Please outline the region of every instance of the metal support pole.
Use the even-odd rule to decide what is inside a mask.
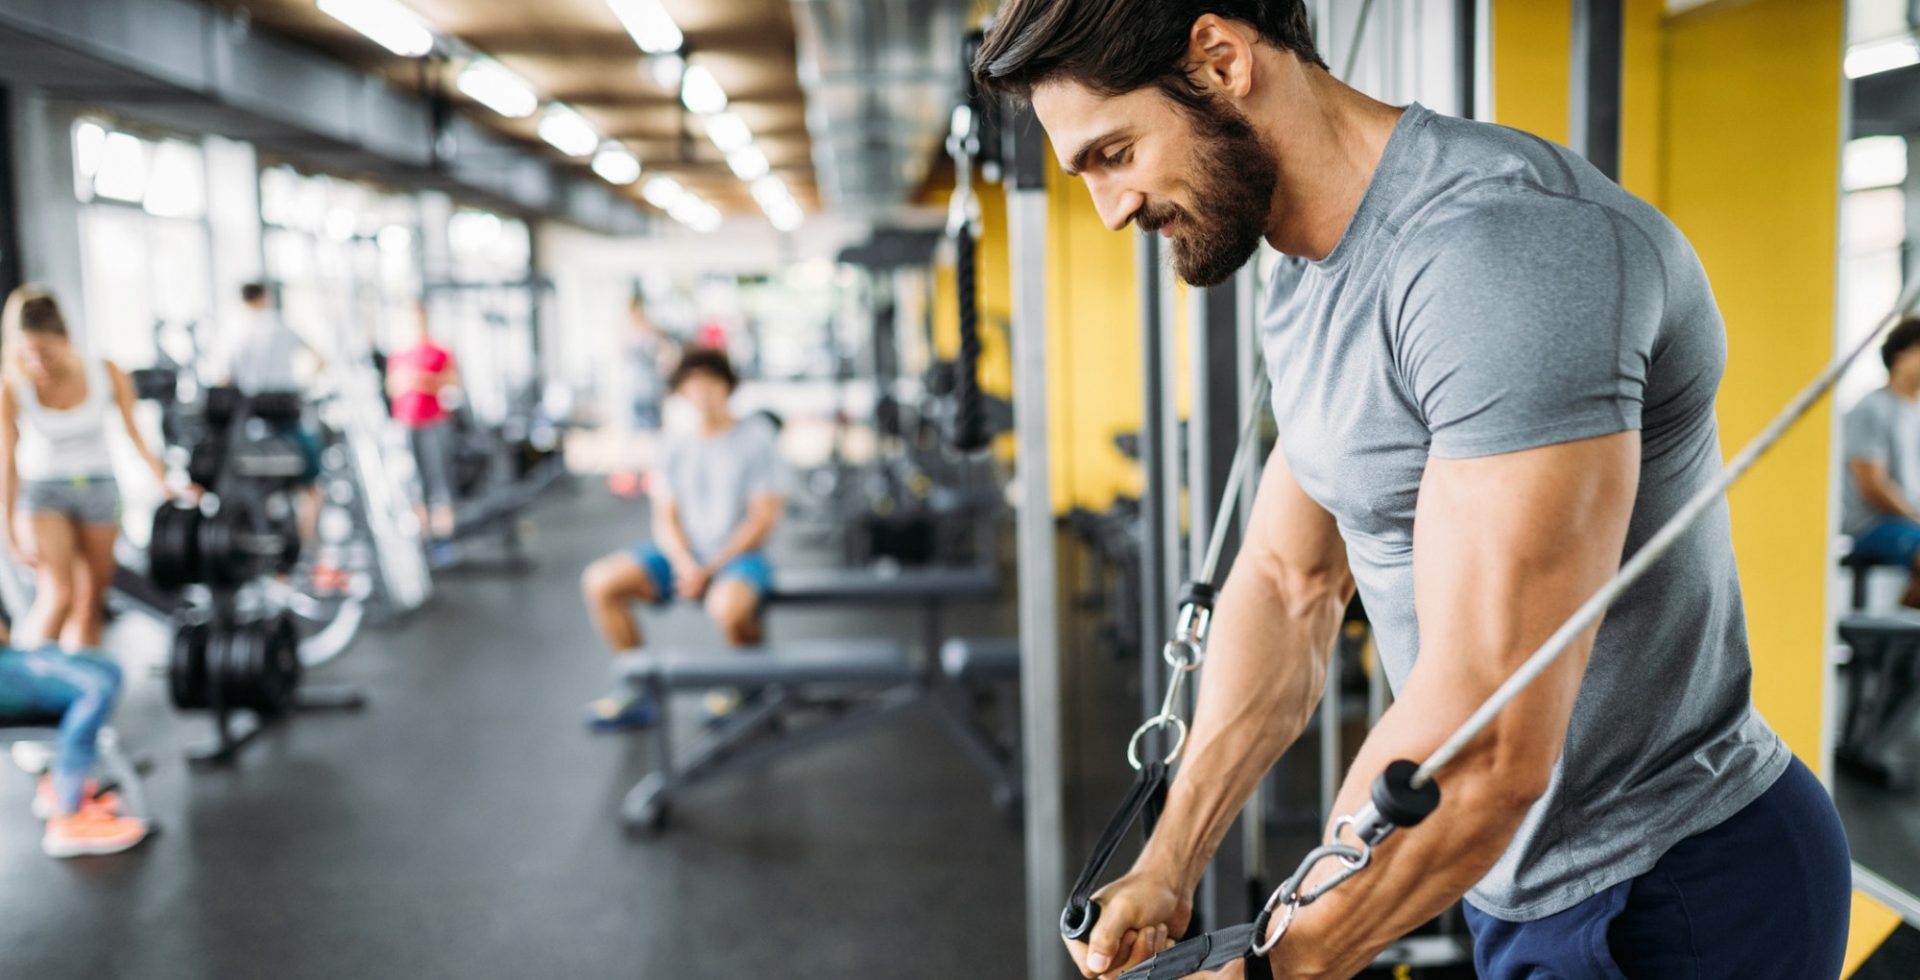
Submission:
[[[1019,497],[1016,525],[1019,566],[1019,627],[1022,655],[1022,743],[1024,752],[1028,969],[1029,980],[1065,980],[1071,963],[1059,948],[1058,919],[1068,889],[1068,830],[1065,812],[1065,744],[1063,720],[1068,696],[1063,677],[1057,547],[1049,466],[1047,303],[1047,202],[1045,184],[1045,150],[1037,121],[1027,111],[1009,122],[1014,149],[1006,196],[1011,268],[1014,405]]]
[[[1242,285],[1252,270],[1246,270],[1222,286],[1188,290],[1189,358],[1191,400],[1187,431],[1188,578],[1196,577],[1216,521],[1235,523],[1240,511],[1216,513],[1238,444],[1242,407],[1244,354],[1251,334],[1250,321],[1241,319]],[[1225,837],[1201,885],[1198,908],[1208,926],[1251,920],[1254,910],[1249,883],[1260,870],[1249,847],[1247,824],[1257,824],[1258,805],[1250,803]],[[1238,523],[1223,552],[1220,573],[1231,567],[1243,525]]]
[[[1170,392],[1164,382],[1163,334],[1170,332],[1164,318],[1162,255],[1159,236],[1142,232],[1135,235],[1136,276],[1139,300],[1143,403],[1138,441],[1142,483],[1140,514],[1140,561],[1141,693],[1143,718],[1158,711],[1164,688],[1166,667],[1160,652],[1168,633],[1171,592],[1167,574],[1167,529],[1172,509],[1167,502],[1177,495],[1177,486],[1168,486],[1166,459],[1170,451],[1164,420],[1169,411]],[[1154,756],[1161,752],[1160,732],[1154,732],[1143,749]]]
[[[1479,0],[1454,0],[1454,40],[1455,96],[1460,118],[1476,119],[1477,72],[1476,67],[1478,52],[1477,30],[1479,21],[1478,7]]]
[[[1572,33],[1572,71],[1570,148],[1581,154],[1610,179],[1619,180],[1622,88],[1623,0],[1575,0]]]

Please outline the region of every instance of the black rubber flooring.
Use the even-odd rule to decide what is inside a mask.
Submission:
[[[443,579],[430,606],[399,625],[368,631],[344,658],[314,679],[365,684],[373,700],[360,715],[305,715],[264,737],[230,771],[190,772],[180,752],[208,734],[205,718],[174,715],[148,666],[157,658],[157,631],[129,620],[113,633],[134,683],[119,723],[125,741],[157,761],[147,786],[163,830],[134,853],[58,862],[40,854],[26,776],[0,777],[0,976],[27,978],[379,978],[1018,977],[1024,970],[1021,838],[991,807],[987,783],[931,718],[913,715],[788,759],[776,768],[741,773],[697,787],[675,811],[676,826],[660,841],[629,840],[615,816],[620,797],[648,770],[647,738],[590,736],[578,722],[581,703],[605,687],[605,660],[579,606],[576,575],[587,560],[645,528],[641,512],[593,488],[546,503],[536,515],[535,571],[519,577],[469,574]],[[772,636],[916,635],[916,618],[896,612],[804,610],[776,614]],[[709,643],[704,622],[676,613],[655,632],[663,640]]]

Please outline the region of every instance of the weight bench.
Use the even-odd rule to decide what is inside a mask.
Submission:
[[[867,727],[931,700],[938,715],[974,760],[995,780],[995,803],[1014,812],[1019,798],[1018,752],[1004,736],[980,724],[972,697],[982,686],[1017,676],[1018,656],[997,645],[956,647],[937,674],[916,663],[905,646],[892,640],[840,639],[789,642],[756,650],[733,652],[654,651],[627,655],[614,661],[615,678],[652,700],[658,712],[654,728],[656,769],[629,790],[621,806],[621,819],[632,830],[657,833],[666,828],[674,795],[692,784],[726,772],[764,762]],[[675,751],[670,705],[672,692],[733,686],[756,694],[682,751]],[[1001,711],[1004,718],[1017,720],[1017,712]]]
[[[1917,762],[1901,756],[1901,745],[1909,736],[1916,713],[1920,713],[1920,615],[1893,613],[1869,614],[1853,613],[1842,620],[1837,630],[1850,649],[1843,721],[1835,762],[1874,783],[1898,790],[1914,784]]]
[[[936,703],[941,707],[938,716],[965,751],[993,783],[993,802],[1009,820],[1019,820],[1023,790],[1019,705],[1020,651],[1016,639],[951,638],[941,645],[939,660],[944,683]]]
[[[96,778],[102,788],[110,788],[121,797],[124,814],[146,821],[150,828],[154,825],[151,809],[144,793],[142,773],[146,766],[125,754],[113,726],[105,726],[97,734]],[[59,715],[29,716],[0,715],[0,743],[10,747],[16,764],[30,775],[38,776],[44,773],[50,764],[53,750],[46,746],[57,741],[61,719]]]
[[[765,601],[770,606],[919,604],[923,611],[923,648],[931,659],[944,636],[940,612],[948,602],[991,600],[999,594],[1000,584],[997,569],[989,564],[960,567],[903,567],[882,565],[869,568],[783,569],[776,574],[774,584]]]

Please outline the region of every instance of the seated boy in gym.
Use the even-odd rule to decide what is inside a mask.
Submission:
[[[1853,556],[1909,569],[1912,576],[1900,603],[1920,608],[1920,318],[1909,318],[1892,328],[1882,346],[1882,358],[1888,370],[1888,385],[1864,395],[1846,414],[1843,428],[1846,474],[1842,531],[1853,538]]]
[[[735,419],[729,403],[739,380],[725,353],[710,348],[686,352],[669,379],[669,392],[695,409],[696,430],[669,436],[664,442],[653,489],[653,540],[608,555],[592,563],[583,574],[582,587],[594,624],[615,654],[639,650],[645,641],[630,608],[633,603],[669,604],[677,598],[701,603],[729,645],[743,648],[761,643],[761,606],[772,585],[772,568],[761,550],[777,524],[784,504],[785,472],[772,430],[758,422]],[[623,689],[589,704],[588,723],[596,729],[628,729],[651,724],[656,707]]]

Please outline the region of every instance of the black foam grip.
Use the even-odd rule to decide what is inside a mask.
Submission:
[[[1440,802],[1440,789],[1437,782],[1429,780],[1424,786],[1415,788],[1410,780],[1419,767],[1409,760],[1398,760],[1389,764],[1371,788],[1371,799],[1375,808],[1384,818],[1398,828],[1410,828],[1420,823],[1436,809]]]
[[[949,443],[957,450],[970,453],[984,450],[989,442],[986,403],[979,381],[979,366],[982,350],[977,307],[976,244],[971,226],[963,223],[956,234],[956,282],[958,301],[959,348],[954,381],[955,415]]]

